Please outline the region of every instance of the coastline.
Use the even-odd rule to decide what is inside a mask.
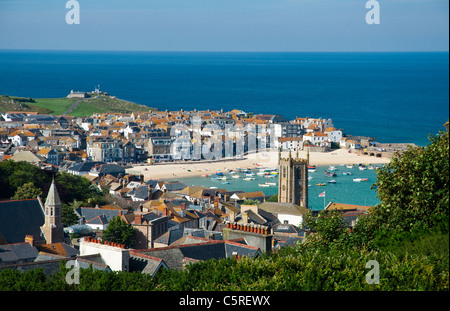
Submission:
[[[191,177],[198,177],[205,174],[215,174],[216,171],[236,170],[238,168],[273,168],[277,167],[278,159],[278,151],[269,151],[256,154],[250,154],[241,160],[229,160],[205,162],[194,162],[159,164],[133,165],[133,167],[126,170],[126,173],[140,175],[144,175],[144,180],[155,179],[167,179]],[[344,149],[339,149],[332,152],[325,153],[319,152],[310,152],[310,165],[319,165],[360,164],[385,164],[390,162],[390,158],[378,158],[367,156],[361,156],[354,153],[349,153]],[[306,151],[299,151],[299,158],[306,158]],[[288,157],[288,152],[283,152],[281,157]]]

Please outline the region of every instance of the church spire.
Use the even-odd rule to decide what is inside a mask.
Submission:
[[[56,206],[61,205],[61,203],[59,195],[57,191],[55,183],[53,177],[52,182],[52,183],[48,192],[48,194],[45,202],[45,206]]]
[[[42,231],[47,244],[57,243],[63,241],[63,226],[61,216],[61,201],[53,178],[51,185],[48,192],[44,207],[44,212],[45,220],[44,224],[41,228]]]

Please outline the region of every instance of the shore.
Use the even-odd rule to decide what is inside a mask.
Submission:
[[[173,163],[150,165],[135,165],[131,168],[126,170],[126,173],[138,175],[144,175],[144,180],[153,179],[168,179],[200,176],[206,174],[214,174],[218,170],[222,171],[250,168],[276,168],[278,163],[278,151],[270,151],[261,153],[247,155],[243,160],[229,160],[217,162],[197,162]],[[326,153],[318,152],[310,152],[310,165],[328,165],[351,164],[382,164],[391,162],[389,158],[378,158],[366,156],[360,156],[354,153],[348,153],[348,151],[343,149],[338,150]],[[306,158],[306,151],[299,151],[299,158]],[[288,152],[283,152],[281,157],[288,157]],[[295,152],[291,155],[295,158]]]

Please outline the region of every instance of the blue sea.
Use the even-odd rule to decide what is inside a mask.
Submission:
[[[241,109],[247,112],[270,114],[280,114],[288,118],[303,117],[315,117],[332,118],[337,128],[343,129],[346,134],[376,137],[379,142],[410,142],[425,146],[428,141],[428,134],[437,134],[449,117],[449,52],[437,53],[249,53],[164,52],[44,51],[25,51],[3,50],[0,54],[0,94],[29,97],[65,97],[71,90],[90,91],[98,85],[105,91],[120,98],[163,110],[224,109]]]
[[[370,188],[376,181],[376,169],[369,169],[361,170],[355,165],[352,169],[342,165],[336,165],[336,177],[326,177],[325,172],[330,168],[327,166],[317,166],[315,171],[307,173],[311,179],[308,182],[308,194],[309,208],[313,210],[322,210],[329,202],[333,202],[369,206],[373,206],[379,203],[375,190]],[[227,172],[223,172],[228,179],[225,181],[214,179],[214,174],[207,177],[190,177],[175,179],[170,179],[183,182],[188,185],[194,185],[208,187],[216,187],[219,189],[226,189],[229,191],[236,191],[241,190],[245,192],[262,191],[266,196],[278,194],[278,176],[271,178],[264,176],[257,175],[258,170],[253,170],[255,180],[245,181],[241,178],[237,179],[232,178]],[[263,184],[267,182],[277,184],[269,187],[260,187],[259,184]],[[362,178],[368,180],[361,182],[354,182],[353,178]],[[366,167],[380,167],[383,165],[371,163],[373,164]],[[337,183],[327,183],[331,180],[335,180]],[[318,196],[325,191],[325,197]],[[343,172],[349,173],[352,175],[343,175]],[[245,177],[243,173],[238,175]],[[325,185],[316,185],[325,183]]]
[[[64,97],[72,90],[91,91],[98,85],[105,91],[120,98],[163,110],[241,109],[247,112],[267,114],[279,114],[291,119],[298,117],[332,118],[336,127],[348,134],[376,137],[379,142],[396,143],[413,143],[423,146],[427,144],[429,134],[437,134],[449,117],[449,52],[437,53],[249,53],[163,52],[24,51],[2,51],[0,53],[0,94],[37,98]],[[369,187],[376,181],[375,171],[355,171],[354,176],[344,176],[338,171],[337,183],[319,187],[315,183],[326,181],[323,172],[326,168],[318,168],[310,183],[309,194],[310,208],[322,210],[324,201],[317,195],[326,190],[326,204],[331,200],[342,203],[365,205],[377,204],[376,192]],[[189,184],[200,184],[233,190],[262,191],[268,195],[277,193],[276,187],[259,188],[258,182],[238,182],[233,180],[228,184],[221,184],[216,181],[195,178],[182,180]],[[368,182],[356,183],[351,180],[356,177],[368,177]]]

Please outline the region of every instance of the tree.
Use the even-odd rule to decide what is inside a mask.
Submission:
[[[129,247],[133,245],[135,232],[134,228],[130,225],[125,222],[120,216],[115,216],[108,225],[107,229],[103,233],[103,240],[123,244]]]
[[[42,190],[45,185],[50,185],[51,180],[49,176],[43,171],[38,167],[29,163],[22,161],[17,162],[10,160],[5,161],[0,161],[0,198],[10,198],[14,195],[18,188],[22,186],[26,183],[32,183],[36,188],[40,188]]]
[[[75,212],[75,210],[81,206],[81,202],[74,200],[72,203],[68,204],[62,204],[62,217],[61,217],[63,225],[66,227],[73,225],[77,223],[79,219]]]
[[[430,136],[430,143],[425,147],[411,147],[405,152],[394,157],[389,164],[378,170],[376,183],[377,193],[381,203],[371,211],[372,220],[380,229],[409,232],[416,230],[424,230],[435,229],[439,226],[444,226],[448,232],[449,206],[449,135],[447,122],[446,131],[442,131],[436,136]]]
[[[318,242],[319,245],[326,246],[330,245],[330,244],[347,238],[349,234],[348,228],[344,222],[342,216],[342,212],[337,210],[333,210],[329,211],[321,211],[316,215],[311,211],[306,215],[304,220],[302,224],[302,229],[314,234],[307,238],[309,242]]]
[[[249,199],[245,200],[244,200],[242,204],[243,205],[259,205],[261,202],[257,200]]]
[[[274,194],[276,195],[273,195],[266,201],[271,202],[278,202],[278,194]]]
[[[34,185],[32,182],[28,182],[17,188],[16,192],[12,198],[14,200],[36,199],[38,196],[42,197],[42,190]]]

